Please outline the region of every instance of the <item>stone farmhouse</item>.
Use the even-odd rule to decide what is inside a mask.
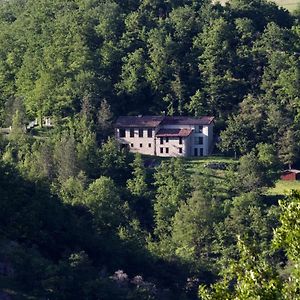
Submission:
[[[179,116],[174,117],[164,116],[143,116],[120,116],[117,120],[115,126],[115,135],[122,148],[127,148],[132,152],[138,152],[142,154],[166,157],[191,157],[206,156],[211,153],[213,145],[213,137],[214,117],[205,116],[199,118]]]

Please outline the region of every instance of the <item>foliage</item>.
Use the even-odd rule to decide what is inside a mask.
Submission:
[[[278,177],[280,165],[279,163],[273,147],[266,144],[258,144],[258,154],[254,150],[248,154],[241,157],[236,172],[233,171],[227,174],[228,179],[231,186],[232,192],[239,194],[243,192],[252,192],[250,191],[260,192],[264,191],[267,187],[274,186],[274,182]]]
[[[62,182],[66,181],[68,178],[76,176],[78,171],[78,167],[77,162],[78,164],[74,135],[64,132],[60,139],[56,143],[54,149],[54,157],[56,164],[57,176],[59,181]]]
[[[215,236],[213,232],[214,225],[222,220],[222,216],[223,212],[220,194],[217,185],[210,176],[207,174],[195,177],[193,183],[193,192],[192,197],[185,202],[181,203],[179,208],[175,215],[172,231],[172,240],[175,245],[175,254],[184,260],[192,262],[196,264],[210,265],[211,268],[215,262],[214,251],[213,249]]]
[[[146,177],[146,172],[141,155],[141,154],[137,153],[133,162],[131,165],[133,169],[133,179],[129,179],[127,182],[127,187],[131,193],[135,196],[139,197],[143,197],[147,196],[148,186],[147,188]]]
[[[300,201],[299,203],[300,196],[298,191],[292,191],[285,200],[280,202],[281,213],[280,218],[280,226],[276,230],[274,234],[274,246],[277,248],[283,248],[288,258],[292,264],[292,267],[288,279],[285,283],[284,288],[284,299],[296,299],[298,296],[300,287],[299,284],[300,273],[299,266],[299,233],[300,235],[299,226]]]
[[[46,115],[69,116],[79,112],[81,100],[87,96],[91,98],[94,118],[99,110],[108,116],[101,116],[99,126],[104,126],[101,122],[110,119],[109,106],[114,115],[133,112],[155,112],[166,111],[170,114],[183,114],[189,110],[196,114],[203,113],[217,115],[223,118],[236,110],[237,106],[248,93],[259,92],[261,68],[268,64],[269,54],[266,50],[288,50],[293,41],[293,33],[290,28],[294,19],[287,12],[266,1],[255,1],[250,4],[243,1],[233,1],[231,5],[224,8],[205,1],[156,1],[152,4],[148,1],[88,1],[56,1],[46,0],[41,3],[30,1],[1,1],[0,70],[1,78],[1,119],[4,120],[6,103],[14,99],[19,99],[25,107],[27,116],[40,118]],[[294,67],[286,67],[278,79],[278,84],[286,87],[285,78],[292,78],[296,83],[296,60],[290,57]],[[298,95],[295,83],[289,85],[289,94],[290,98]],[[280,94],[285,96],[285,89],[280,87]],[[273,39],[276,47],[269,45]]]
[[[101,102],[99,110],[97,116],[97,122],[98,130],[102,138],[105,137],[109,136],[112,131],[112,122],[113,116],[110,106],[105,98]]]
[[[130,158],[125,149],[120,149],[118,143],[115,139],[111,138],[104,144],[103,144],[101,149],[99,153],[100,163],[100,171],[102,175],[107,176],[113,179],[116,183],[120,184],[126,182],[128,174],[128,163],[130,163]]]
[[[154,204],[155,220],[156,225],[155,230],[156,234],[162,238],[167,235],[170,234],[173,220],[173,218],[179,207],[181,202],[185,201],[189,195],[190,187],[187,175],[186,174],[183,163],[180,159],[172,159],[168,162],[162,162],[154,176],[155,178],[155,183],[154,183],[157,187],[156,199]]]
[[[111,179],[106,177],[101,177],[89,185],[83,196],[81,200],[89,209],[93,213],[95,221],[97,226],[100,230],[106,227],[111,230],[115,230],[122,222],[124,210],[121,200],[116,187]]]
[[[199,281],[212,287],[200,286],[200,297],[208,299],[294,299],[299,293],[298,243],[298,194],[294,192],[287,200],[272,204],[266,190],[273,185],[283,165],[297,165],[299,158],[299,67],[300,37],[299,18],[265,0],[234,0],[225,6],[205,0],[137,0],[88,0],[9,0],[0,2],[0,127],[12,126],[10,134],[0,139],[0,266],[7,261],[15,276],[4,278],[1,287],[18,298],[45,299],[196,299]],[[215,128],[216,136],[220,136],[219,150],[241,157],[239,161],[228,160],[229,169],[218,171],[204,171],[204,159],[186,163],[179,159],[164,160],[155,170],[146,167],[140,155],[132,156],[112,138],[114,120],[118,115],[151,114],[155,115],[163,113],[170,115],[212,115],[218,118]],[[51,116],[55,122],[54,128],[27,129],[28,122],[38,119],[40,127],[44,116]],[[274,254],[270,247],[272,231],[281,222],[275,233],[274,245],[281,250]],[[193,179],[190,171],[197,174]]]
[[[267,261],[261,258],[256,254],[256,250],[245,246],[241,239],[240,241],[239,239],[238,246],[240,253],[240,259],[237,261],[231,261],[228,267],[222,273],[223,277],[221,281],[211,286],[210,291],[203,286],[200,286],[199,291],[200,299],[206,300],[223,299],[250,299],[281,299],[281,293],[282,285],[274,268],[270,267]],[[235,282],[232,290],[230,286],[234,280]]]

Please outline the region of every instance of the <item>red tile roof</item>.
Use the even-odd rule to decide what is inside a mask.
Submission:
[[[117,119],[115,127],[156,127],[161,124],[162,125],[209,125],[214,121],[214,117],[204,116],[199,118],[178,116],[174,117],[164,116],[122,116]]]
[[[190,129],[160,129],[156,135],[156,137],[188,137],[192,132],[192,130]]]

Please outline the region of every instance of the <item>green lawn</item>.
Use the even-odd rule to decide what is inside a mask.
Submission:
[[[300,191],[300,181],[288,181],[278,180],[275,187],[269,190],[269,194],[272,195],[284,195],[289,191],[293,189],[298,190]]]
[[[239,161],[233,158],[221,156],[207,156],[209,157],[194,158],[190,158],[185,160],[185,163],[188,171],[192,173],[195,173],[195,171],[203,166],[204,164],[209,163],[225,163],[228,165],[237,164],[238,162]],[[224,171],[220,170],[215,170],[216,173],[218,173],[217,171],[221,171],[219,173],[224,173]]]
[[[227,167],[228,166],[239,163],[238,162],[238,160],[231,157],[217,156],[209,156],[205,157],[189,158],[184,158],[184,163],[187,171],[191,174],[193,174],[199,171],[203,170],[203,168],[204,164],[211,163],[226,163]],[[143,159],[146,161],[155,161],[158,166],[162,161],[167,161],[171,159],[171,157],[162,157],[146,155],[142,155]],[[216,176],[217,177],[223,177],[226,171],[222,170],[214,170],[207,168],[207,169],[212,171]]]
[[[237,163],[238,161],[239,160],[232,158],[234,157],[216,156],[204,156],[206,157],[188,158],[186,159],[187,163],[194,164],[204,163],[213,162],[222,162],[231,164],[233,163]]]

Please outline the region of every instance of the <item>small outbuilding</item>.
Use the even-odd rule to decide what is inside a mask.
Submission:
[[[281,180],[289,181],[290,179],[290,181],[295,180],[300,180],[300,170],[292,169],[287,170],[283,171],[282,175],[281,176]]]

